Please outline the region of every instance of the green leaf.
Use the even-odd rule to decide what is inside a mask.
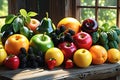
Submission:
[[[30,19],[32,19],[28,16],[26,16],[25,22],[28,23],[30,23]]]
[[[20,29],[20,27],[23,27],[23,23],[21,18],[17,17],[14,21],[13,24],[13,28],[14,32],[18,32]]]
[[[20,34],[22,34],[28,38],[29,36],[29,29],[26,27],[24,26],[20,28]]]
[[[1,33],[7,30],[11,27],[11,24],[6,24],[4,25],[3,25],[1,29]]]
[[[28,16],[31,17],[33,17],[37,15],[37,13],[35,12],[30,11],[29,13],[28,11]]]
[[[118,26],[114,25],[115,26],[112,26],[108,29],[110,30],[118,28]]]
[[[101,26],[104,27],[104,31],[107,32],[108,31],[110,27],[108,23],[105,23]]]
[[[27,15],[27,11],[24,9],[20,9],[20,14],[24,17],[28,16]]]
[[[5,22],[5,24],[11,24],[16,17],[15,15],[11,14],[7,16]]]

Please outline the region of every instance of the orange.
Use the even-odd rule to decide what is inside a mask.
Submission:
[[[62,25],[63,25],[68,29],[73,29],[71,30],[75,31],[75,33],[79,33],[77,32],[81,31],[81,26],[80,22],[76,19],[71,17],[66,17],[62,19],[58,22],[57,26],[58,28]]]
[[[98,45],[94,45],[88,50],[91,52],[92,56],[92,64],[101,64],[105,63],[105,62],[107,59],[107,50],[102,46]]]
[[[5,49],[8,54],[12,54],[17,55],[20,53],[20,48],[22,48],[22,47],[26,49],[26,51],[28,51],[29,45],[29,41],[24,35],[20,34],[15,34],[9,37],[8,38],[5,43]]]
[[[108,56],[107,60],[112,63],[118,63],[116,62],[120,61],[120,51],[119,50],[115,48],[112,48],[108,50]]]

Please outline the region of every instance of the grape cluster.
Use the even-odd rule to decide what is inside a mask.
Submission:
[[[27,56],[26,49],[25,48],[21,48],[20,51],[19,55],[18,56],[20,60],[20,64],[19,66],[20,68],[24,68],[28,65],[26,64],[27,62]]]
[[[55,46],[57,47],[59,43],[66,41],[71,42],[73,42],[73,37],[72,36],[76,33],[71,29],[65,29],[67,28],[63,25],[61,26],[55,30],[50,34],[50,36]]]
[[[44,56],[43,53],[40,51],[36,53],[34,53],[32,48],[31,46],[28,50],[28,54],[25,49],[26,48],[21,48],[20,50],[20,54],[18,56],[20,60],[20,63],[19,68],[32,68],[43,67],[44,65],[44,58],[43,60]]]

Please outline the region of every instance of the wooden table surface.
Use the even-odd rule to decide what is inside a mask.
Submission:
[[[107,63],[100,65],[91,65],[90,67],[86,68],[80,68],[76,67],[72,69],[64,69],[60,67],[58,68],[52,69],[54,70],[49,70],[40,68],[34,69],[21,69],[13,70],[9,70],[3,67],[0,68],[0,80],[2,79],[3,80],[9,80],[13,79],[14,80],[22,80],[20,79],[25,80],[59,80],[57,79],[61,80],[65,80],[63,79],[68,80],[93,80],[104,79],[110,77],[116,76],[120,76],[120,61],[119,63],[113,64]]]
[[[4,67],[0,67],[0,80],[12,80],[10,79],[18,80],[22,80],[20,79],[25,80],[59,80],[57,79],[61,80],[65,80],[63,79],[68,80],[93,80],[104,79],[110,77],[119,76],[119,79],[116,80],[120,80],[120,62],[119,62],[115,64],[106,63],[101,65],[92,65],[87,68],[80,68],[76,67],[72,69],[64,69],[60,67],[56,68],[52,70],[42,69],[44,68],[31,69],[27,69],[29,68],[25,69],[9,70]]]

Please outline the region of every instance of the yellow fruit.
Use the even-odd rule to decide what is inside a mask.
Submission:
[[[73,60],[75,64],[79,67],[87,67],[91,64],[92,60],[92,56],[90,52],[86,49],[79,49],[74,53],[73,58]]]
[[[0,46],[0,64],[1,66],[3,62],[7,56],[7,54],[5,50],[1,44]]]
[[[116,62],[120,61],[120,51],[118,49],[112,48],[108,50],[108,56],[107,60],[112,63],[116,63]]]
[[[45,59],[46,63],[50,58],[52,58],[56,59],[56,65],[54,66],[59,66],[63,63],[64,57],[64,56],[61,50],[58,48],[53,47],[53,48],[48,49],[45,54]]]

